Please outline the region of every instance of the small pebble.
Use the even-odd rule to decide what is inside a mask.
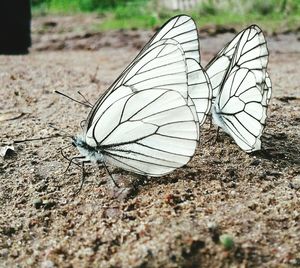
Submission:
[[[33,200],[33,204],[36,209],[38,209],[42,206],[43,202],[42,199],[38,198],[37,198]]]
[[[44,200],[43,203],[45,209],[49,209],[53,207],[53,205],[54,207],[56,203],[52,200]]]
[[[217,224],[214,222],[209,222],[208,221],[207,226],[209,230],[214,230],[218,228]]]
[[[41,263],[41,268],[54,268],[55,266],[55,264],[50,260],[46,260]]]
[[[3,257],[7,257],[9,253],[9,250],[6,248],[2,249],[0,251],[0,256]]]
[[[222,246],[227,250],[229,250],[233,248],[234,244],[233,237],[230,235],[228,234],[224,234],[220,236],[219,239]]]
[[[253,166],[258,166],[260,164],[260,160],[259,159],[255,159],[249,164]]]
[[[209,231],[211,235],[212,240],[214,243],[218,243],[219,241],[220,234],[218,225],[216,224],[218,223],[212,222],[208,222],[207,225]]]
[[[289,184],[290,188],[297,190],[299,190],[300,188],[300,175],[299,175],[294,178],[292,180]]]

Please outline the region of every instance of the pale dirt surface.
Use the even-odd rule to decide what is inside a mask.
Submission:
[[[0,160],[0,267],[253,267],[300,267],[300,97],[300,46],[297,34],[269,37],[270,59],[269,70],[273,83],[273,95],[269,110],[269,117],[263,137],[263,151],[250,155],[243,152],[234,144],[231,138],[222,133],[217,143],[208,140],[216,136],[215,128],[209,129],[209,122],[205,125],[196,155],[188,165],[164,177],[148,179],[136,176],[119,169],[111,169],[122,188],[116,189],[104,170],[91,166],[87,167],[87,179],[81,192],[74,197],[73,193],[78,189],[81,177],[81,170],[73,164],[65,174],[68,163],[61,155],[59,150],[70,144],[70,139],[63,138],[15,144],[15,155]],[[79,99],[76,93],[79,89],[91,102],[95,102],[100,93],[112,83],[151,35],[152,31],[117,31],[89,37],[77,36],[68,47],[49,47],[47,41],[52,33],[48,30],[40,34],[34,32],[35,43],[31,54],[27,56],[0,56],[0,146],[20,139],[49,136],[59,132],[47,126],[49,122],[70,136],[80,132],[80,122],[85,118],[90,110],[52,92],[56,89]],[[213,37],[202,36],[201,43],[204,64],[233,36],[227,33]],[[233,235],[235,247],[227,252],[218,241],[218,236],[225,233]],[[69,157],[78,154],[72,146],[64,150]],[[61,43],[67,43],[58,30],[57,39]],[[91,49],[85,45],[100,44]],[[82,47],[77,47],[76,42],[83,43]],[[43,51],[47,47],[53,51]],[[42,22],[36,21],[36,27]]]

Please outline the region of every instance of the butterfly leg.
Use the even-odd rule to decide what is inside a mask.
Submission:
[[[84,127],[84,126],[86,122],[86,120],[82,120],[80,123],[80,126],[83,131]]]
[[[86,157],[81,156],[77,156],[73,157],[70,159],[64,154],[62,148],[61,150],[61,154],[65,159],[69,161],[69,163],[65,171],[63,172],[66,173],[68,171],[72,163],[79,167],[81,166],[73,161],[73,160],[78,159],[82,159]]]
[[[213,125],[212,120],[212,116],[209,116],[210,126],[209,124],[209,129],[211,129]]]
[[[82,176],[80,186],[78,190],[73,194],[76,195],[81,191],[81,190],[83,186],[85,180],[85,176],[86,176],[84,165],[85,164],[84,160],[81,164],[82,172]]]
[[[217,127],[217,131],[216,136],[214,143],[214,144],[217,143],[219,136],[220,127]]]
[[[114,179],[105,162],[103,160],[103,164],[105,168],[105,169],[111,178],[114,184],[117,188],[121,188],[120,187]]]

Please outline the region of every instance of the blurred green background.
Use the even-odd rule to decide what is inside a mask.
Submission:
[[[178,13],[183,13],[191,15],[201,27],[208,24],[225,25],[238,25],[242,26],[254,23],[258,23],[270,31],[275,31],[278,29],[284,29],[294,31],[300,31],[300,0],[222,0],[166,0],[162,1],[154,0],[32,0],[33,16],[52,14],[68,14],[93,12],[103,16],[103,21],[98,27],[99,30],[120,29],[145,28],[151,28],[162,24],[165,20]]]

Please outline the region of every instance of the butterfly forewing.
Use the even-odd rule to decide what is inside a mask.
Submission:
[[[188,89],[187,80],[187,68],[184,56],[182,50],[176,41],[168,40],[164,40],[158,42],[141,56],[123,76],[121,80],[121,84],[112,90],[107,92],[102,96],[101,101],[97,101],[90,113],[88,119],[86,126],[86,131],[99,117],[103,112],[119,98],[124,96],[130,93],[147,89],[160,88],[177,91],[187,100]]]
[[[123,79],[125,75],[137,61],[139,61],[141,57],[157,46],[158,42],[165,40],[172,40],[179,44],[186,58],[190,58],[195,59],[200,64],[200,51],[198,33],[196,25],[193,19],[186,15],[180,15],[172,18],[163,25],[160,29],[151,39],[144,47],[136,57],[127,67],[122,73],[119,77],[112,85],[107,91],[114,91],[118,86],[122,84]]]
[[[225,76],[226,72],[229,67],[232,58],[237,46],[237,44],[239,41],[243,32],[241,32],[230,42],[220,51],[218,53],[207,65],[205,68],[208,75],[209,76],[212,87],[213,93],[213,98],[214,100],[219,93],[219,92],[221,84]]]
[[[149,88],[162,88],[174,90],[180,92],[184,97],[193,111],[196,110],[195,116],[195,120],[199,121],[200,125],[204,123],[207,113],[210,109],[212,93],[212,89],[206,74],[200,65],[200,57],[198,33],[196,25],[194,21],[191,17],[184,15],[179,15],[166,22],[122,73],[109,89],[98,100],[92,110],[87,121],[86,129],[90,127],[93,118],[97,118],[97,109],[105,102],[107,107],[106,98],[115,91],[124,86],[130,87],[133,91],[137,91]],[[180,70],[179,65],[185,65],[186,71],[188,75],[188,83],[184,85],[177,74],[174,70]],[[190,98],[187,96],[190,91],[196,99]],[[195,109],[194,101],[197,101],[199,105]],[[188,61],[194,61],[192,68]],[[204,75],[206,81],[202,80]],[[125,91],[123,95],[128,94]],[[187,60],[184,63],[183,59]]]
[[[172,39],[176,41],[180,44],[183,49],[186,58],[190,58],[195,60],[200,64],[200,51],[198,33],[196,25],[193,19],[186,15],[180,15],[175,17],[174,17],[165,23],[153,38],[149,41],[148,45],[151,45],[155,43],[160,40],[167,39]],[[147,49],[147,44],[146,46],[143,50]]]
[[[218,53],[216,57],[211,60],[206,66],[206,70],[211,82],[213,91],[213,100],[218,95],[224,82],[231,72],[239,68],[247,68],[252,70],[256,77],[258,83],[262,83],[265,78],[265,75],[268,58],[268,54],[266,42],[263,34],[260,28],[256,25],[252,25],[241,32]]]

